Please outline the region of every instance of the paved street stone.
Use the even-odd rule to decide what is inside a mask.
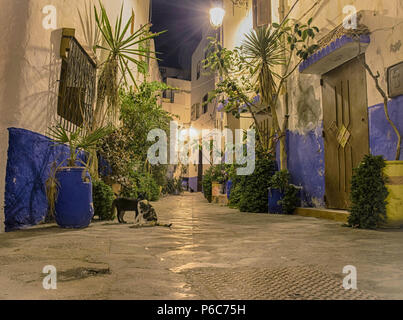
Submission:
[[[237,210],[208,203],[201,194],[187,194],[167,197],[153,204],[159,215],[161,223],[173,223],[172,228],[157,227],[151,228],[131,228],[134,221],[132,213],[127,213],[125,218],[129,223],[124,225],[114,222],[94,222],[88,228],[80,230],[66,230],[53,225],[40,225],[30,229],[0,235],[0,299],[272,299],[403,299],[403,230],[358,230],[344,227],[338,222],[297,216],[241,213]],[[358,281],[358,290],[347,291],[342,288],[343,268],[346,264],[357,267]],[[57,290],[43,290],[42,283],[44,276],[42,270],[45,265],[53,265],[57,268],[58,280]]]
[[[202,298],[211,299],[224,299],[229,300],[233,299],[250,300],[359,300],[373,300],[378,298],[376,296],[359,290],[350,290],[346,291],[342,286],[342,278],[327,273],[318,266],[311,266],[305,266],[287,267],[271,269],[260,269],[252,268],[225,270],[218,269],[214,270],[209,269],[189,272],[187,275],[189,279]]]

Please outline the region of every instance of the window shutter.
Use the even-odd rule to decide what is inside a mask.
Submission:
[[[263,26],[267,26],[272,23],[271,10],[271,0],[253,0],[253,19],[254,29],[256,29]]]

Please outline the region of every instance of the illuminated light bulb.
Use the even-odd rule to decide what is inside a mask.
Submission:
[[[213,27],[217,29],[221,27],[222,25],[225,14],[226,13],[224,9],[219,7],[215,7],[215,8],[210,9],[210,22]]]

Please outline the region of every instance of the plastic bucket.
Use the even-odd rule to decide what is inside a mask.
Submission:
[[[60,168],[56,174],[56,178],[59,184],[57,200],[55,206],[55,217],[58,225],[63,228],[84,228],[89,225],[94,214],[92,195],[92,187],[91,178],[87,170],[83,178],[83,168],[73,167],[75,168]]]

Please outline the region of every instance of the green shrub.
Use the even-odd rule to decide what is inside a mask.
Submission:
[[[182,193],[184,191],[182,183],[183,183],[183,179],[181,178],[168,178],[167,180],[167,184],[164,186],[162,191],[164,195],[165,194],[173,195]]]
[[[202,182],[204,197],[210,202],[212,202],[212,183],[215,182],[222,184],[224,184],[228,181],[230,172],[231,172],[232,165],[222,164],[218,164],[216,165],[212,165],[204,174]]]
[[[129,198],[137,198],[140,193],[144,194],[146,200],[153,201],[158,201],[160,194],[160,188],[156,182],[151,174],[147,172],[136,172],[131,173],[128,179],[129,183],[123,188],[122,196]]]
[[[168,178],[167,181],[166,185],[163,187],[162,192],[164,194],[168,194],[168,195],[176,193],[175,192],[175,179],[171,178]]]
[[[382,156],[367,155],[360,164],[354,171],[351,184],[351,202],[350,215],[348,219],[349,226],[368,229],[374,229],[386,221],[386,210],[388,191],[385,185],[386,179],[384,175],[383,170],[386,165]]]
[[[300,193],[299,189],[294,186],[290,184],[285,187],[284,194],[283,198],[279,201],[279,203],[282,207],[282,212],[285,214],[293,214],[296,208],[299,206],[300,202],[299,193]]]
[[[239,183],[233,181],[233,185],[231,189],[229,201],[229,207],[234,208],[239,208],[239,204],[242,192],[242,185]]]
[[[151,201],[155,201],[159,200],[160,194],[160,188],[156,181],[154,179],[152,175],[148,173],[145,173],[140,176],[140,183],[138,187],[140,192],[144,193],[147,200]]]
[[[210,167],[205,173],[203,177],[202,184],[204,197],[211,203],[212,201],[212,181],[213,183],[212,177],[212,173],[213,167]]]
[[[269,187],[271,188],[280,190],[283,194],[283,198],[277,203],[282,206],[282,212],[285,214],[293,214],[295,210],[298,206],[300,202],[299,195],[299,190],[294,186],[290,184],[291,176],[288,170],[282,170],[275,173],[270,180]]]
[[[221,184],[225,183],[228,179],[228,175],[229,165],[223,164],[219,164],[211,166],[211,176],[212,182],[217,182]]]
[[[286,188],[288,187],[291,176],[288,170],[280,170],[282,171],[277,171],[272,177],[270,181],[270,187],[275,189],[279,189],[281,192],[285,192]]]
[[[238,183],[242,191],[239,198],[238,206],[241,212],[268,213],[268,190],[270,179],[274,175],[276,168],[276,161],[270,157],[262,157],[256,159],[255,170],[252,175],[246,176],[241,176]]]
[[[184,189],[183,188],[183,179],[181,178],[176,178],[174,181],[175,189],[179,194],[183,193]]]
[[[162,187],[162,189],[165,189],[167,185],[168,181],[167,174],[167,166],[163,165],[153,165],[152,167],[151,165],[151,170],[153,179],[154,179],[158,186]]]
[[[97,181],[93,181],[93,195],[94,215],[98,216],[100,220],[114,220],[115,217],[112,211],[112,203],[114,199],[114,194],[111,187],[107,185],[101,180]]]

